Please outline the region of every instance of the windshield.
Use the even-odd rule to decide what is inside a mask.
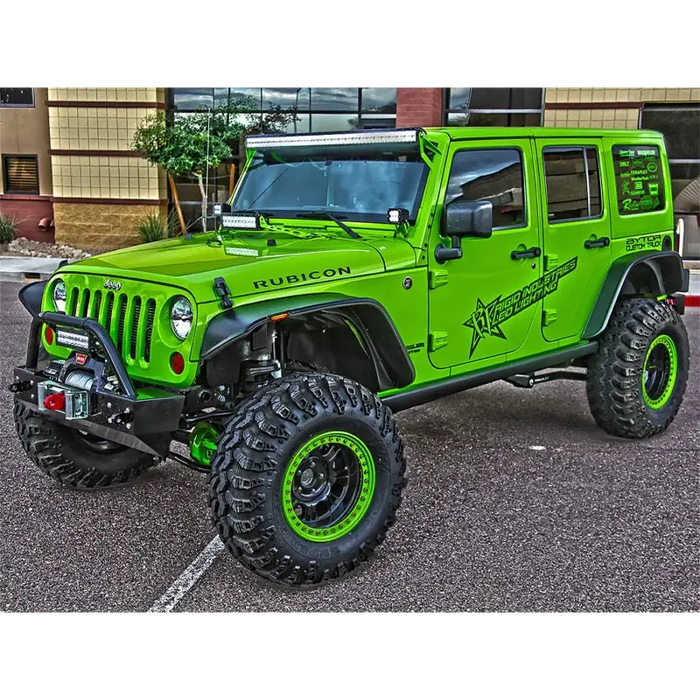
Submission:
[[[326,212],[340,218],[362,221],[387,223],[387,209],[400,207],[408,209],[411,221],[416,217],[427,173],[427,167],[419,156],[385,154],[371,159],[318,156],[281,160],[278,155],[257,153],[249,167],[232,203],[232,210],[258,210],[274,216],[292,216],[304,212]]]

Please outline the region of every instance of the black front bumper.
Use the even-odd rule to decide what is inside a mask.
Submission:
[[[121,358],[106,329],[93,319],[83,319],[52,312],[41,312],[32,318],[25,365],[17,367],[14,372],[14,382],[10,387],[19,401],[32,410],[39,412],[46,418],[144,452],[161,456],[167,455],[172,434],[178,429],[185,398],[183,394],[167,394],[160,397],[139,399]],[[43,324],[85,331],[91,341],[87,360],[80,364],[75,353],[53,373],[37,368],[41,338],[40,330]],[[38,404],[38,385],[43,382],[53,382],[69,389],[76,389],[74,384],[65,384],[66,377],[72,372],[92,372],[95,378],[89,391],[89,409],[87,417],[69,418],[61,410],[50,410]]]

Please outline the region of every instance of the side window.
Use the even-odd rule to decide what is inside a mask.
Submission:
[[[522,154],[518,149],[484,149],[482,150],[464,150],[456,153],[453,160],[446,195],[446,204],[455,201],[489,200],[493,206],[493,228],[508,228],[524,226],[526,222]]]
[[[618,210],[621,215],[625,215],[663,210],[665,206],[662,165],[660,159],[659,149],[654,146],[621,146],[615,145],[612,150],[617,192]]]
[[[596,147],[558,147],[544,149],[543,154],[547,199],[547,213],[549,223],[595,218],[602,215],[599,164]]]

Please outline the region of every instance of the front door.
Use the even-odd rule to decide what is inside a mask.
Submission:
[[[561,140],[538,139],[536,143],[540,181],[545,183],[542,193],[545,274],[551,278],[548,285],[549,291],[543,299],[542,334],[547,341],[556,341],[567,338],[580,338],[607,274],[611,255],[610,235],[610,215],[606,205],[606,179],[601,177],[601,139]]]
[[[472,141],[453,144],[443,186],[445,204],[457,200],[487,200],[492,202],[494,231],[490,238],[462,238],[463,258],[440,263],[433,258],[433,251],[439,240],[439,220],[435,225],[431,241],[429,308],[430,331],[429,356],[433,365],[441,369],[468,364],[477,369],[481,360],[493,364],[493,358],[516,352],[525,341],[540,305],[531,303],[524,292],[541,274],[542,261],[532,144],[528,139],[515,139],[505,145],[497,141]]]

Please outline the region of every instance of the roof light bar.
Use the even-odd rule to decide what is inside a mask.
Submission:
[[[281,136],[247,136],[245,145],[250,149],[264,149],[284,147],[320,146],[408,143],[417,143],[420,129],[401,129],[399,130],[377,130],[341,133],[312,134]]]

